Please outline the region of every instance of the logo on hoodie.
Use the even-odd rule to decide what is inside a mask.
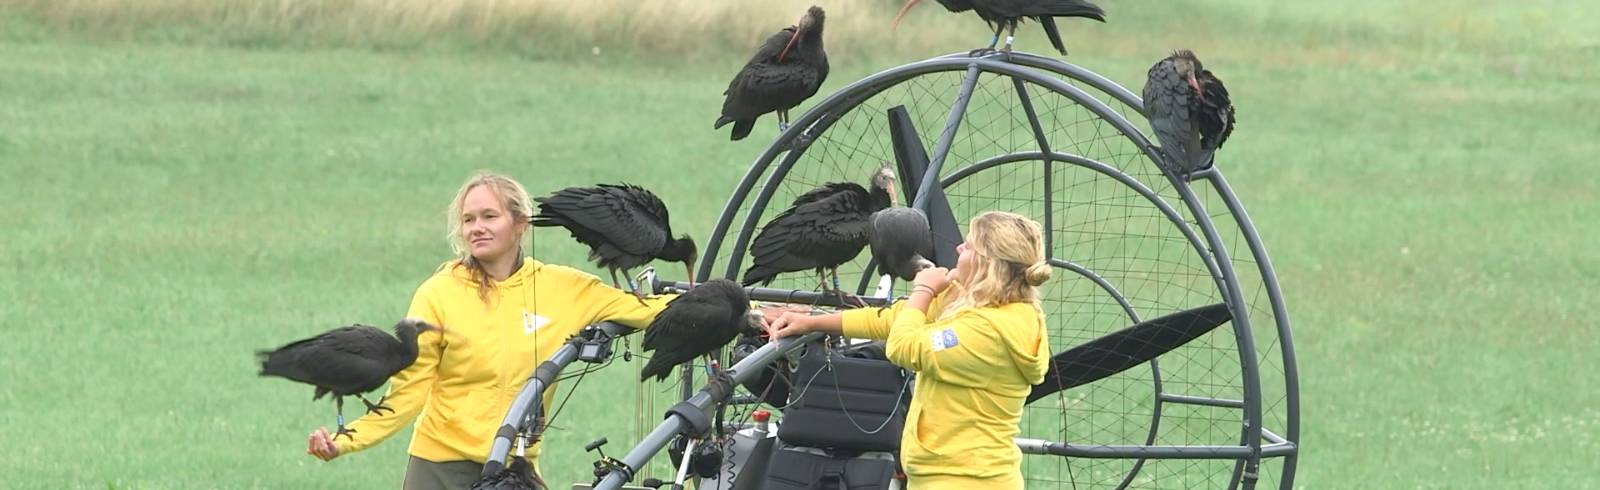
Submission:
[[[524,334],[529,335],[533,334],[538,329],[549,323],[549,319],[547,318],[530,312],[524,311],[523,313],[524,327]]]
[[[958,339],[953,329],[945,329],[941,331],[931,332],[932,350],[936,352],[955,347],[959,344]]]

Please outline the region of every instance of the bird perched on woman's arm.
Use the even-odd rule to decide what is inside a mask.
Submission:
[[[261,376],[276,376],[315,386],[313,401],[331,393],[335,398],[339,429],[334,437],[347,436],[354,430],[345,428],[342,412],[343,397],[354,395],[366,405],[369,413],[392,409],[383,405],[383,398],[376,403],[368,401],[363,395],[380,387],[393,375],[414,363],[418,355],[418,334],[441,329],[420,320],[409,318],[396,323],[393,338],[375,327],[357,324],[338,328],[313,337],[288,344],[274,350],[257,352]]]

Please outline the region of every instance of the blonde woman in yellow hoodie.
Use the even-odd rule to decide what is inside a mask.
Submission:
[[[550,357],[569,338],[585,326],[607,320],[643,329],[665,305],[664,298],[649,298],[644,305],[629,294],[601,282],[596,276],[568,267],[542,263],[523,256],[521,246],[533,211],[530,198],[523,186],[507,177],[485,172],[469,178],[449,205],[449,240],[458,257],[447,262],[417,288],[407,314],[447,329],[451,335],[428,332],[420,335],[417,362],[392,377],[382,403],[393,410],[365,415],[351,423],[352,437],[331,438],[325,427],[310,434],[307,452],[325,461],[365,449],[386,439],[420,417],[410,443],[404,489],[467,489],[477,480],[499,423],[536,365]],[[537,468],[538,444],[527,455]],[[548,390],[543,401],[549,407],[555,390]]]
[[[1014,444],[1027,395],[1033,385],[1042,382],[1051,352],[1036,288],[1050,278],[1052,268],[1045,262],[1040,225],[1024,216],[1002,212],[986,212],[972,219],[954,271],[934,267],[917,274],[910,296],[887,309],[859,309],[834,314],[813,316],[795,312],[786,313],[769,324],[774,339],[816,331],[858,338],[887,339],[887,357],[894,363],[918,373],[914,394],[901,440],[900,457],[911,490],[975,489],[1023,489],[1022,454]]]

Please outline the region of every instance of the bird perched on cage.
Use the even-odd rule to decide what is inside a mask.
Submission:
[[[517,456],[512,458],[509,465],[493,475],[485,477],[474,484],[469,490],[544,490],[548,487],[534,472],[531,464],[525,457]]]
[[[829,272],[833,280],[832,291],[839,292],[837,267],[856,257],[869,241],[870,217],[875,213],[895,204],[895,174],[888,166],[874,172],[868,187],[848,182],[826,183],[796,198],[791,206],[766,224],[749,247],[752,264],[743,274],[743,285],[768,284],[780,273],[809,270],[816,270],[823,289],[827,290]]]
[[[694,264],[698,253],[695,242],[686,234],[673,239],[667,207],[655,194],[639,186],[601,184],[594,187],[569,187],[546,197],[535,198],[540,211],[532,219],[532,225],[540,227],[560,226],[567,229],[576,240],[590,248],[589,259],[609,270],[614,287],[621,288],[616,272],[621,268],[629,278],[629,288],[641,299],[646,292],[633,285],[631,269],[656,259],[685,263],[688,282],[693,280]]]
[[[282,346],[275,350],[257,352],[261,376],[276,376],[315,386],[314,401],[328,394],[334,395],[339,428],[334,438],[354,432],[344,427],[342,408],[343,397],[353,395],[362,400],[369,412],[393,411],[380,400],[376,403],[368,401],[363,395],[380,387],[393,375],[414,363],[418,354],[419,333],[441,329],[420,320],[408,318],[396,323],[393,338],[376,327],[357,324],[334,329],[319,335]]]
[[[1235,122],[1235,112],[1223,83],[1189,50],[1180,50],[1149,68],[1147,81],[1143,89],[1145,111],[1154,132],[1161,145],[1160,150],[1165,167],[1186,179],[1193,172],[1213,166],[1215,151],[1223,146],[1233,130]]]
[[[734,124],[730,140],[741,140],[750,134],[756,120],[762,115],[776,111],[781,131],[788,128],[788,111],[815,94],[826,79],[829,71],[828,60],[823,46],[824,10],[812,5],[795,26],[787,27],[767,39],[747,63],[735,76],[724,93],[725,99],[720,115],[713,128],[719,129],[730,122]]]
[[[655,352],[642,369],[641,381],[654,376],[658,381],[667,378],[673,367],[706,354],[734,340],[740,333],[760,333],[760,311],[751,311],[748,293],[738,284],[726,279],[716,279],[701,284],[668,302],[666,307],[645,330],[642,350]]]
[[[936,266],[930,259],[934,253],[933,237],[928,218],[924,212],[916,208],[894,206],[874,213],[871,217],[868,233],[869,247],[880,270],[904,281],[912,281],[920,270]]]
[[[957,13],[971,11],[977,13],[995,32],[993,40],[988,48],[974,51],[974,53],[994,51],[1002,31],[1010,32],[1001,51],[1010,52],[1018,23],[1025,19],[1031,18],[1040,22],[1053,47],[1064,56],[1067,52],[1054,19],[1056,17],[1080,17],[1105,22],[1104,9],[1086,0],[938,0],[948,11]],[[908,0],[897,14],[890,28],[896,28],[901,18],[922,0]]]

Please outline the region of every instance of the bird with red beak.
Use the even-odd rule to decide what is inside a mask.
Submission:
[[[1194,172],[1212,166],[1215,150],[1219,149],[1232,132],[1235,112],[1226,89],[1218,78],[1205,67],[1192,51],[1180,50],[1161,60],[1151,67],[1143,93],[1145,113],[1159,142],[1163,165],[1186,179]]]
[[[815,94],[826,79],[829,69],[822,38],[825,16],[823,9],[812,5],[796,24],[778,31],[767,39],[729,84],[721,115],[713,126],[719,129],[730,122],[734,124],[731,140],[744,139],[751,131],[757,118],[768,113],[777,112],[780,132],[787,129],[788,111]]]

